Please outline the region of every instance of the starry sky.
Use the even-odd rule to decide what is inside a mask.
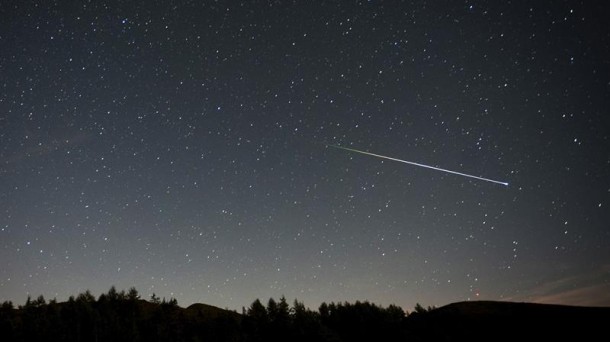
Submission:
[[[182,307],[198,302],[239,310],[257,298],[297,298],[312,308],[324,302],[365,300],[411,308],[416,303],[439,306],[457,301],[481,299],[610,306],[610,34],[607,5],[602,1],[141,1],[1,1],[0,14],[0,299],[23,303],[28,295],[64,300],[89,288],[96,296],[115,285],[119,290],[135,286],[143,296],[175,297]],[[335,148],[331,144],[510,183],[506,186]]]

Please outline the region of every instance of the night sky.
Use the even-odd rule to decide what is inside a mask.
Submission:
[[[609,11],[604,1],[273,1],[144,1],[140,3],[123,1],[2,1],[0,8],[0,299],[24,303],[28,294],[64,300],[89,288],[95,296],[115,285],[119,290],[135,286],[143,296],[175,297],[182,307],[198,302],[239,310],[257,298],[297,298],[315,309],[321,302],[367,300],[411,309],[416,302],[436,306],[456,301],[484,299],[610,306],[610,44]],[[339,148],[335,145],[510,183],[504,185],[420,167]]]

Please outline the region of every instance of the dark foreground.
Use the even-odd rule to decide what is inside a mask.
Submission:
[[[0,340],[5,341],[240,341],[458,341],[591,340],[596,336],[605,336],[610,319],[610,308],[598,308],[502,302],[469,302],[455,303],[436,309],[427,310],[419,306],[409,316],[398,306],[381,307],[367,302],[322,304],[317,312],[310,310],[297,300],[290,306],[283,297],[278,301],[271,299],[265,304],[257,300],[240,314],[203,304],[194,304],[185,309],[178,306],[175,300],[165,301],[154,297],[149,301],[141,300],[134,289],[128,293],[118,293],[113,289],[107,294],[103,294],[97,299],[87,292],[62,303],[47,302],[41,297],[15,309],[6,301],[0,309]]]

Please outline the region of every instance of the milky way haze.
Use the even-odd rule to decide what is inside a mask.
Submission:
[[[98,296],[112,285],[120,289],[135,286],[143,296],[175,297],[183,307],[198,301],[237,310],[258,298],[297,298],[313,308],[323,301],[366,300],[410,308],[417,302],[432,306],[470,299],[510,300],[610,306],[610,35],[607,4],[602,1],[413,1],[242,1],[144,1],[42,2],[1,1],[0,12],[0,299],[23,303],[28,294],[61,300],[88,289]],[[328,148],[331,144],[508,182],[506,186]]]

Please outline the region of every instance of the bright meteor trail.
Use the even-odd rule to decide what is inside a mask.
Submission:
[[[363,154],[381,158],[413,165],[425,168],[431,169],[448,173],[462,176],[476,179],[503,185],[508,187],[509,183],[507,182],[503,182],[486,178],[481,177],[472,175],[450,170],[435,167],[427,165],[409,161],[399,159],[381,155],[349,148],[336,145],[326,145],[331,147],[344,150]]]

